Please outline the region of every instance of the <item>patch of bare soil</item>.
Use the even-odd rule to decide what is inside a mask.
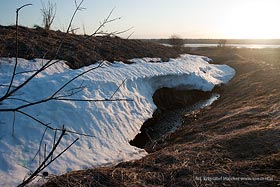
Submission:
[[[51,179],[45,186],[162,186],[275,186],[280,185],[280,84],[279,80],[280,74],[280,49],[219,49],[215,48],[194,50],[193,53],[207,56],[213,59],[215,63],[227,64],[236,69],[237,73],[230,83],[219,88],[222,97],[212,105],[194,113],[186,115],[185,124],[173,133],[165,136],[157,140],[151,154],[139,160],[121,163],[113,167],[98,168],[73,172]]]

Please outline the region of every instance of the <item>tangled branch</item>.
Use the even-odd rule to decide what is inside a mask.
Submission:
[[[67,36],[71,30],[73,21],[78,11],[85,10],[82,6],[83,0],[79,1],[75,0],[75,10],[72,15],[66,32],[60,41],[55,53],[46,63],[41,65],[41,67],[35,70],[29,71],[17,72],[18,64],[19,40],[18,33],[19,27],[18,22],[19,12],[25,7],[32,5],[33,4],[26,4],[16,9],[16,34],[15,38],[16,42],[16,57],[15,62],[9,83],[0,85],[8,88],[1,97],[0,95],[0,105],[5,101],[10,100],[21,101],[20,105],[12,107],[6,107],[0,108],[0,112],[8,112],[13,113],[12,126],[12,135],[14,136],[15,123],[17,115],[22,115],[28,118],[32,121],[41,125],[44,127],[44,131],[40,140],[38,150],[32,160],[39,156],[39,163],[34,172],[33,170],[27,179],[17,186],[21,187],[26,185],[32,181],[47,167],[57,159],[64,153],[74,144],[78,141],[78,137],[62,151],[56,155],[54,154],[65,135],[70,134],[88,137],[95,137],[95,136],[67,129],[63,126],[62,128],[55,128],[49,123],[43,121],[22,109],[24,109],[51,101],[64,101],[87,102],[129,102],[134,100],[126,98],[114,98],[116,94],[120,89],[120,87],[124,84],[126,80],[123,80],[121,84],[117,88],[110,97],[102,99],[87,99],[75,98],[73,97],[86,88],[83,83],[79,86],[66,90],[68,86],[82,76],[103,66],[102,62],[96,66],[90,68],[71,78],[51,94],[46,97],[33,101],[29,101],[28,99],[17,97],[19,95],[19,91],[25,87],[39,74],[60,61],[61,60],[56,60],[60,50]],[[54,5],[51,6],[50,1],[48,1],[48,6],[43,6],[42,12],[45,23],[45,28],[49,30],[56,14],[56,9]],[[100,25],[89,37],[101,34],[107,34],[101,30],[107,24],[115,21],[121,18],[116,18],[110,19],[114,9],[112,9],[108,16],[100,24]],[[47,130],[54,132],[52,146],[51,150],[47,153],[47,145],[43,148],[43,143]],[[28,73],[33,73],[19,84],[15,84],[15,77]],[[109,35],[114,35],[129,31],[131,28],[124,31],[106,33]],[[44,156],[41,162],[41,152],[44,148]],[[57,135],[60,131],[60,135],[57,140]]]
[[[55,143],[52,149],[42,162],[32,174],[25,180],[20,184],[19,183],[18,187],[22,187],[26,185],[36,178],[37,175],[52,163],[58,158],[65,152],[74,144],[80,139],[78,138],[77,138],[68,146],[56,156],[53,159],[54,152],[55,152],[63,137],[64,136],[66,135],[66,130],[63,125],[61,134],[58,139]]]

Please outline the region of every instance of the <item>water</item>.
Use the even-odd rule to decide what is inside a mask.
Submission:
[[[165,111],[164,114],[159,117],[155,123],[153,121],[151,127],[146,126],[143,130],[141,127],[141,133],[140,133],[132,140],[130,142],[131,145],[141,148],[148,148],[148,149],[152,148],[157,139],[158,139],[164,135],[173,132],[182,125],[184,124],[184,116],[207,106],[209,106],[219,98],[221,96],[218,94],[212,94],[208,99],[204,99],[191,106],[183,108]]]
[[[203,100],[200,101],[193,105],[192,106],[178,109],[170,110],[165,113],[159,120],[158,123],[153,126],[153,135],[152,135],[154,139],[157,139],[163,135],[168,133],[173,132],[183,124],[184,120],[184,115],[205,107],[209,106],[219,98],[220,96],[219,94],[215,93],[216,94],[212,94],[210,98]]]
[[[262,44],[226,44],[225,46],[229,47],[242,48],[250,48],[255,49],[272,48],[280,48],[280,45],[276,45]],[[190,47],[194,48],[201,47],[216,47],[219,45],[217,44],[184,44],[185,47]]]
[[[226,44],[225,46],[229,47],[242,48],[260,49],[267,48],[280,48],[280,45],[274,44],[275,45],[267,44]],[[199,47],[216,47],[219,45],[217,44],[184,44],[184,47],[198,48]],[[162,45],[170,47],[172,47],[172,45],[168,44],[162,44]]]

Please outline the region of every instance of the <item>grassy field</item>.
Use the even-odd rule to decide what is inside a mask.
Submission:
[[[275,186],[280,185],[280,79],[280,49],[243,49],[221,48],[202,48],[191,52],[195,54],[204,55],[214,59],[213,63],[229,65],[236,69],[236,75],[231,82],[216,89],[221,94],[221,98],[212,105],[188,115],[186,115],[185,124],[175,132],[165,136],[155,142],[149,155],[142,159],[130,162],[121,163],[113,167],[99,168],[73,172],[51,179],[47,186],[261,186]]]

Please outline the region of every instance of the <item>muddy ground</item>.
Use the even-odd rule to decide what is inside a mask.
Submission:
[[[47,186],[261,186],[275,186],[280,185],[280,84],[279,80],[280,74],[280,49],[256,49],[203,48],[191,51],[194,54],[204,55],[214,59],[213,63],[226,64],[236,69],[237,74],[229,83],[217,88],[222,97],[212,105],[191,114],[186,115],[185,124],[173,133],[166,135],[154,142],[153,149],[149,148],[149,155],[139,160],[121,163],[113,167],[99,168],[73,172],[51,179]]]

